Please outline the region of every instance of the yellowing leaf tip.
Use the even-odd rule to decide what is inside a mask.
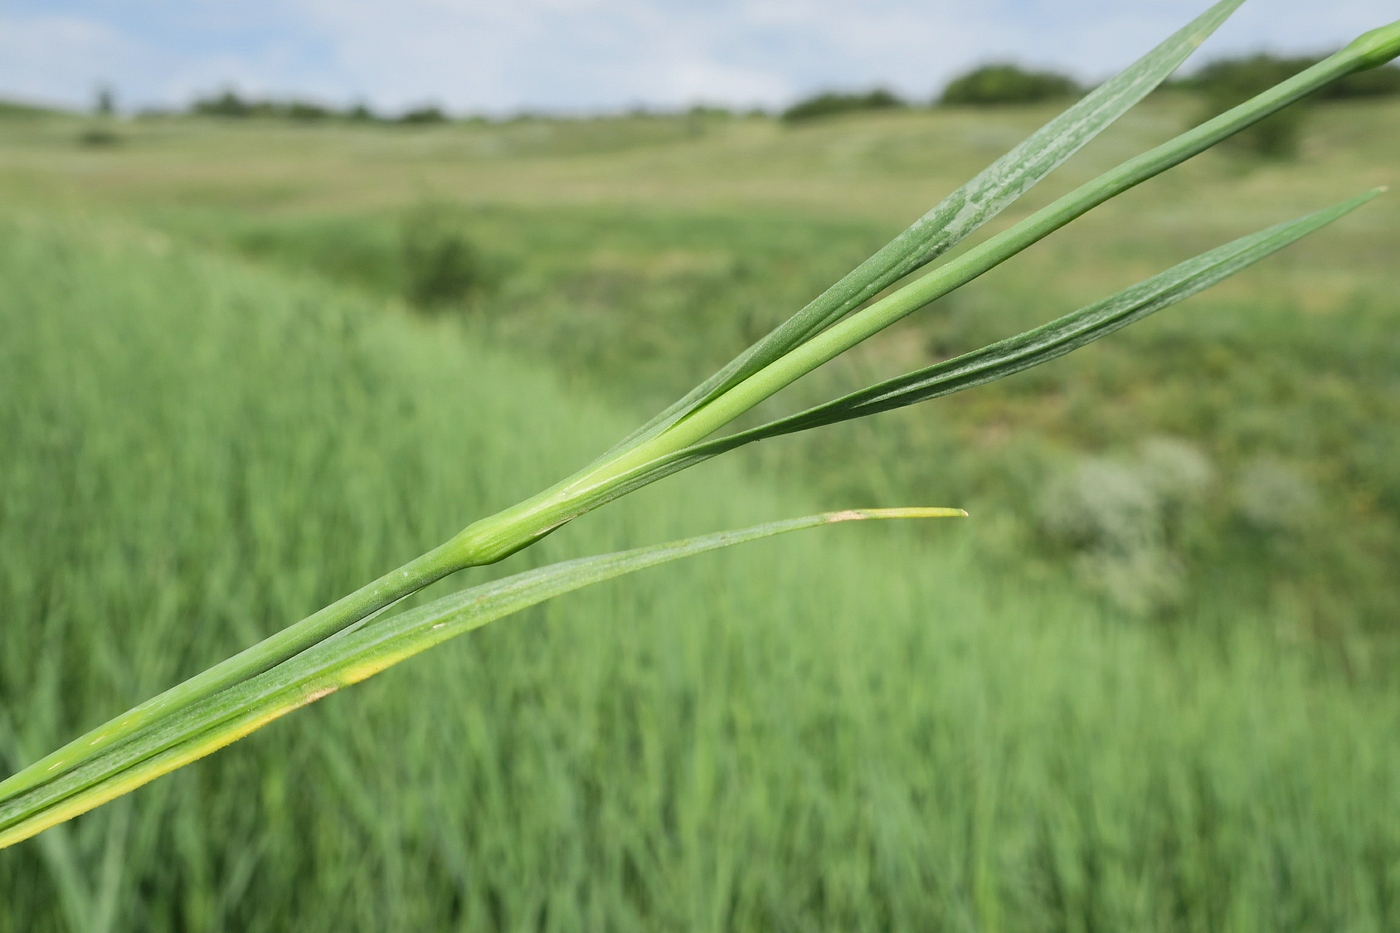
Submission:
[[[831,513],[825,517],[828,523],[874,519],[918,519],[960,517],[969,517],[965,510],[958,508],[932,507],[903,507],[901,508],[866,509],[854,509]]]

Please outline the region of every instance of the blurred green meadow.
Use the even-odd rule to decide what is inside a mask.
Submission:
[[[0,854],[0,930],[1391,930],[1400,928],[1400,639],[1400,196],[1393,194],[1205,295],[1046,367],[938,403],[761,445],[584,518],[472,581],[555,560],[824,508],[918,504],[968,507],[967,522],[809,532],[611,582],[500,622],[313,706],[145,789]],[[317,607],[582,464],[809,299],[1056,111],[1049,106],[862,112],[799,123],[713,113],[394,126],[203,118],[107,119],[0,111],[0,775]],[[1045,321],[1224,241],[1400,178],[1400,100],[1317,105],[1305,117],[1295,159],[1212,152],[1107,206],[795,386],[783,406],[813,401]],[[1190,93],[1158,93],[990,227],[994,232],[1116,162],[1175,134],[1201,111]]]

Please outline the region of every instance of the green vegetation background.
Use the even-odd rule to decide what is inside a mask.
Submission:
[[[1400,263],[1400,204],[1390,197],[1208,295],[1046,368],[944,402],[780,443],[667,483],[569,527],[493,572],[826,506],[966,505],[972,521],[917,530],[845,529],[749,547],[597,588],[499,624],[325,701],[118,803],[0,854],[0,930],[571,929],[1385,930],[1400,927],[1400,709],[1392,671],[1400,596]],[[0,124],[0,770],[13,770],[80,730],[303,614],[583,462],[795,308],[1053,112],[1016,106],[991,112],[895,110],[793,124],[715,114],[412,127],[182,119],[92,121],[21,113]],[[794,405],[911,364],[948,356],[1073,308],[1211,245],[1396,178],[1400,103],[1381,99],[1314,107],[1292,161],[1213,153],[1114,203],[796,387]],[[1022,212],[1181,128],[1201,102],[1159,94],[1017,207]]]

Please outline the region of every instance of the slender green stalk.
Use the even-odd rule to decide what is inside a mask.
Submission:
[[[0,849],[79,814],[229,744],[289,712],[364,679],[444,641],[563,593],[667,562],[784,533],[850,521],[892,519],[922,519],[966,516],[962,510],[939,508],[851,510],[821,514],[551,565],[455,593],[421,607],[381,619],[310,648],[286,663],[181,709],[144,733],[88,759],[58,779],[0,803]]]
[[[74,740],[0,783],[0,800],[5,800],[68,771],[78,762],[134,734],[175,711],[270,668],[426,586],[462,568],[455,551],[443,545],[419,557],[349,595],[168,690]]]

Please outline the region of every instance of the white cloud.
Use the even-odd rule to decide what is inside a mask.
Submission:
[[[115,81],[130,100],[175,103],[230,82],[251,92],[308,95],[343,101],[363,96],[386,108],[433,100],[457,110],[616,108],[638,103],[673,106],[693,101],[777,104],[818,88],[884,85],[923,99],[959,70],[992,59],[1013,59],[1065,69],[1083,78],[1105,77],[1201,10],[1206,0],[507,0],[183,0],[135,0],[117,5],[94,0],[64,0],[69,14],[0,14],[0,86],[6,93],[82,102],[101,79]],[[1264,48],[1292,51],[1328,49],[1395,16],[1390,0],[1251,0],[1208,46],[1207,55]]]
[[[5,96],[40,103],[59,103],[91,100],[99,83],[130,68],[135,51],[129,41],[105,24],[88,18],[69,16],[22,17],[0,14],[0,84]]]
[[[716,0],[698,3],[675,0],[517,0],[509,3],[455,0],[292,0],[337,51],[337,64],[390,104],[432,96],[461,109],[613,107],[636,101],[673,105],[699,99],[776,104],[817,88],[886,85],[923,98],[960,70],[993,58],[1020,60],[1069,70],[1084,78],[1102,78],[1202,11],[1203,0]],[[1252,0],[1211,46],[1216,52],[1271,47],[1289,50],[1323,50],[1390,19],[1384,0],[1333,0],[1324,8],[1300,0]]]

